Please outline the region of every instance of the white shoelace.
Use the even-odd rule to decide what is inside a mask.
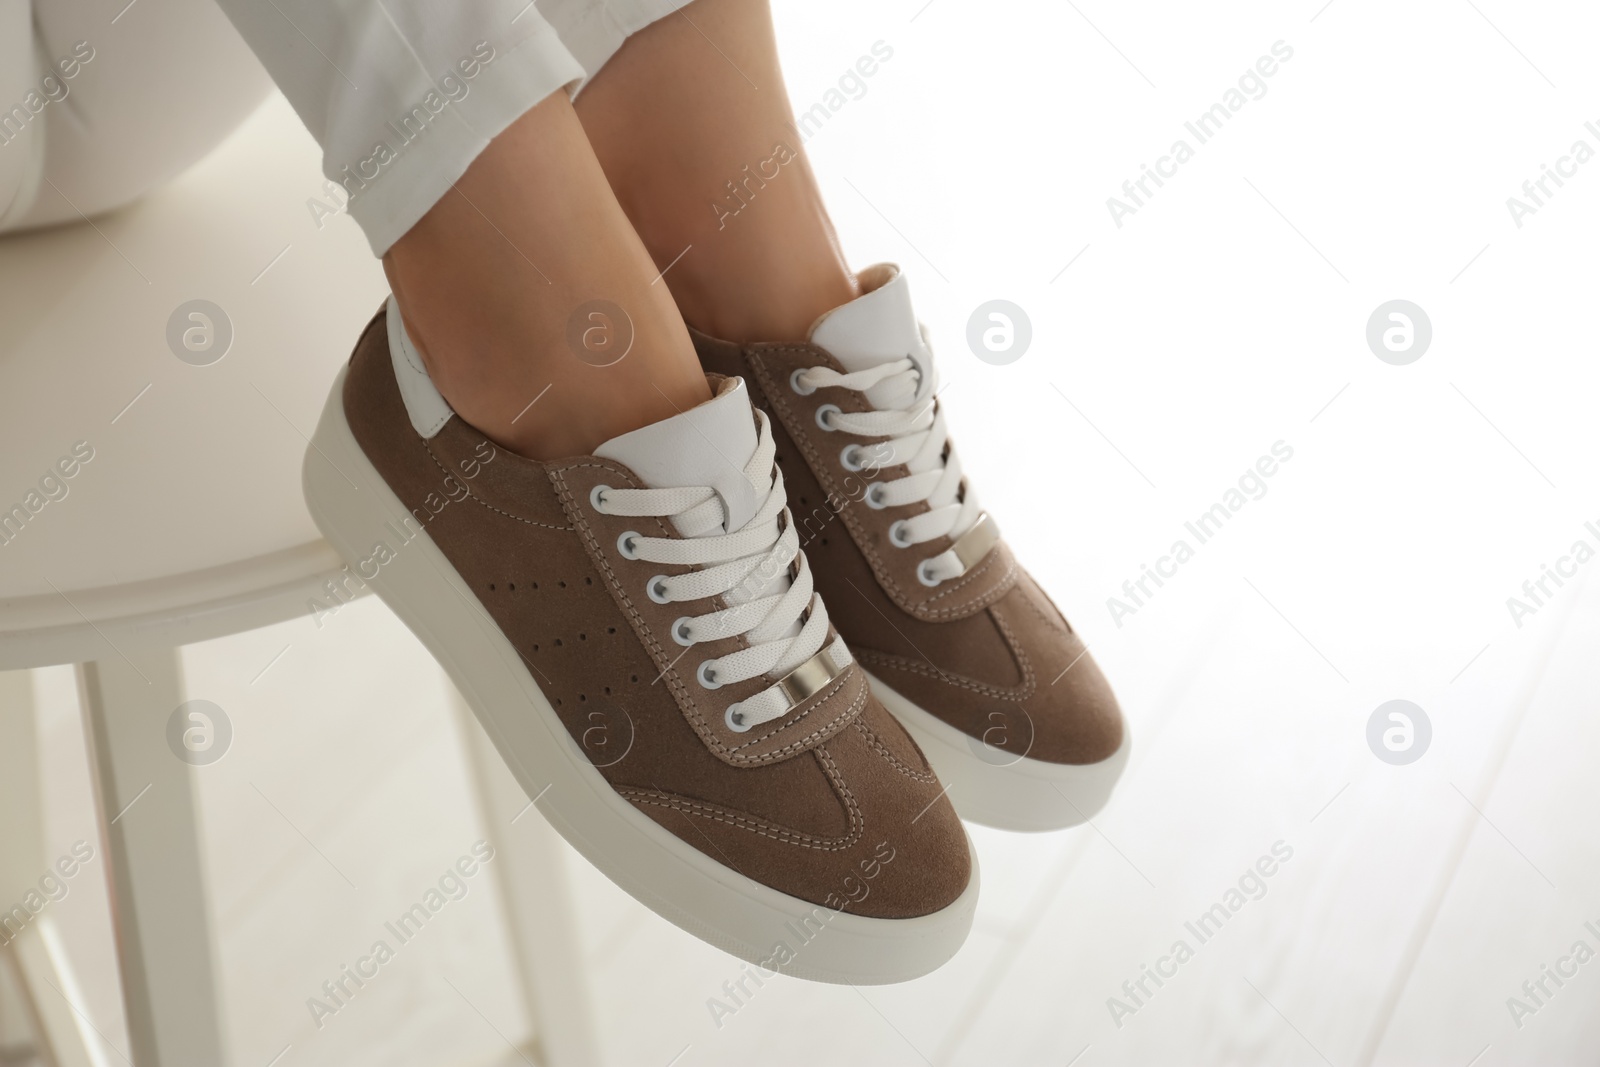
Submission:
[[[648,537],[631,530],[618,537],[618,551],[627,558],[672,565],[700,565],[703,569],[672,576],[656,575],[645,585],[648,597],[658,603],[690,602],[720,595],[730,606],[721,611],[678,618],[672,625],[673,640],[684,646],[745,635],[747,648],[701,662],[694,674],[706,690],[763,676],[779,679],[820,652],[829,630],[829,619],[800,548],[798,532],[787,511],[782,475],[774,466],[775,447],[767,416],[758,410],[759,442],[743,473],[758,488],[766,486],[766,497],[754,516],[737,531],[723,532],[727,514],[719,496],[709,487],[626,489],[597,486],[589,498],[596,511],[609,515],[668,518],[683,537]],[[727,724],[739,733],[788,713],[789,699],[776,683],[750,699],[730,705],[725,714]],[[841,639],[828,652],[838,670],[850,661]],[[798,556],[799,565],[791,579],[790,570]]]
[[[819,388],[842,388],[866,394],[876,410],[847,413],[828,403],[817,409],[817,421],[822,428],[858,436],[889,438],[872,446],[848,445],[841,451],[840,462],[847,470],[858,471],[869,465],[879,469],[904,464],[910,473],[902,478],[868,485],[864,500],[874,509],[927,502],[927,512],[892,523],[888,535],[895,546],[905,548],[945,536],[955,541],[972,529],[983,513],[971,489],[964,485],[960,461],[949,441],[944,414],[936,403],[937,379],[926,390],[927,399],[918,401],[921,373],[910,356],[846,374],[820,365],[797,372],[791,378],[791,387],[803,396]],[[930,587],[963,574],[965,567],[952,548],[922,561],[918,568],[919,580]]]

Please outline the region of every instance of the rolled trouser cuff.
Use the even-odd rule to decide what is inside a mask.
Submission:
[[[541,100],[586,78],[586,71],[531,0],[217,0],[323,150],[323,173],[347,191],[350,215],[361,225],[375,254],[381,255],[425,214],[495,136]],[[587,5],[598,0],[563,0]]]
[[[692,0],[562,0],[543,4],[541,11],[555,29],[566,47],[584,68],[587,76],[568,87],[574,98],[603,67],[631,35],[686,6]]]
[[[479,69],[470,80],[460,71],[423,88],[413,104],[373,129],[370,147],[346,163],[325,152],[324,167],[326,176],[346,189],[350,215],[361,226],[375,254],[381,256],[445,194],[490,142],[525,112],[556,91],[583,81],[586,70],[547,25],[506,52],[494,52],[487,62],[473,55],[461,61]]]

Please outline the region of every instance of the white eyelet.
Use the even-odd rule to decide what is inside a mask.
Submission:
[[[894,547],[903,549],[909,547],[912,543],[907,537],[905,530],[905,520],[896,520],[890,527],[888,531],[888,538]]]
[[[674,639],[679,645],[687,647],[696,643],[681,631],[688,628],[692,620],[686,615],[676,620],[672,625],[671,632]]]
[[[641,536],[638,532],[629,530],[619,535],[617,542],[618,553],[630,561],[638,559],[635,543]]]
[[[722,683],[715,680],[714,670],[710,669],[713,661],[709,660],[701,662],[696,672],[697,679],[703,688],[710,690],[714,690],[721,687]]]
[[[602,498],[603,494],[612,488],[606,485],[597,485],[591,490],[590,497],[590,503],[592,508],[597,512],[605,514]]]
[[[847,471],[858,472],[862,470],[864,466],[858,458],[853,458],[859,451],[859,445],[850,444],[840,451],[840,463]]]
[[[925,560],[919,564],[916,571],[919,582],[925,586],[932,588],[938,586],[942,580],[933,577],[927,573],[927,569],[933,560]]]
[[[888,503],[881,497],[884,487],[882,482],[873,482],[868,485],[864,497],[865,502],[871,509],[881,510],[887,507]]]
[[[743,723],[743,715],[740,703],[736,702],[728,707],[725,713],[725,723],[732,732],[741,733],[748,732],[754,724]]]
[[[816,391],[816,387],[807,387],[802,385],[799,379],[804,372],[809,368],[796,368],[792,373],[789,380],[790,387],[797,395],[804,396],[808,396]]]
[[[656,575],[647,584],[647,594],[652,601],[659,604],[667,604],[672,602],[667,598],[665,589],[661,588],[667,579],[666,575]]]
[[[837,428],[829,424],[829,416],[842,414],[841,409],[835,404],[824,404],[817,409],[815,417],[817,425],[825,431],[832,432]]]

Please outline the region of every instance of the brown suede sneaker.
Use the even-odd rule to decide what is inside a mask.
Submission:
[[[712,378],[714,399],[678,416],[611,440],[590,456],[545,463],[506,452],[456,416],[434,389],[391,304],[370,323],[332,391],[304,463],[305,498],[322,533],[439,659],[532,799],[569,842],[624,889],[676,925],[766,970],[839,983],[889,983],[925,974],[955,954],[970,928],[979,885],[964,829],[918,748],[875,698],[817,595],[785,498],[768,419],[752,410],[742,380]]]
[[[934,395],[937,385],[931,350],[913,312],[905,275],[884,263],[859,275],[864,295],[820,318],[808,344],[733,344],[695,333],[696,346],[707,371],[748,378],[757,404],[777,425],[778,455],[819,588],[842,634],[869,675],[873,690],[920,743],[963,818],[1009,830],[1048,830],[1081,823],[1103,807],[1129,755],[1129,735],[1111,689],[1062,613],[1015,560],[966,481]]]

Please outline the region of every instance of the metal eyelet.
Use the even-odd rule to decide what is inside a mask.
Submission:
[[[865,503],[874,510],[881,510],[889,506],[887,501],[883,499],[884,485],[880,482],[873,482],[868,485],[864,497]]]
[[[635,543],[642,535],[635,531],[629,530],[620,534],[617,540],[617,548],[620,555],[629,560],[638,560],[638,556]]]
[[[801,396],[808,396],[812,394],[816,391],[816,387],[805,387],[799,380],[801,376],[809,368],[796,368],[792,373],[790,377],[789,382],[792,391]]]
[[[818,426],[825,431],[833,432],[837,429],[829,422],[831,415],[843,414],[841,410],[836,404],[823,404],[816,410],[815,420]]]
[[[696,642],[686,632],[693,621],[687,616],[682,616],[672,624],[671,631],[674,640],[681,646],[687,647],[692,645]]]
[[[646,591],[650,599],[657,604],[667,604],[671,602],[667,597],[664,585],[668,577],[664,575],[655,575],[647,584]]]
[[[942,580],[934,577],[928,573],[928,569],[933,560],[925,560],[918,565],[916,573],[920,583],[927,587],[936,587],[940,584]]]
[[[744,733],[752,729],[754,724],[745,723],[740,703],[736,702],[728,707],[725,713],[725,723],[730,730],[736,733]]]
[[[702,687],[708,690],[714,690],[720,688],[722,683],[715,680],[715,672],[711,665],[713,661],[709,660],[701,662],[696,672],[696,677]]]
[[[894,547],[903,549],[910,547],[911,543],[906,534],[906,520],[901,519],[894,522],[888,530],[888,537],[890,542]]]
[[[591,507],[598,513],[605,514],[602,497],[604,493],[610,491],[611,487],[606,485],[596,485],[591,491],[589,499]]]
[[[840,463],[846,471],[858,472],[864,469],[864,464],[857,458],[860,450],[859,446],[855,444],[850,444],[840,451]]]

